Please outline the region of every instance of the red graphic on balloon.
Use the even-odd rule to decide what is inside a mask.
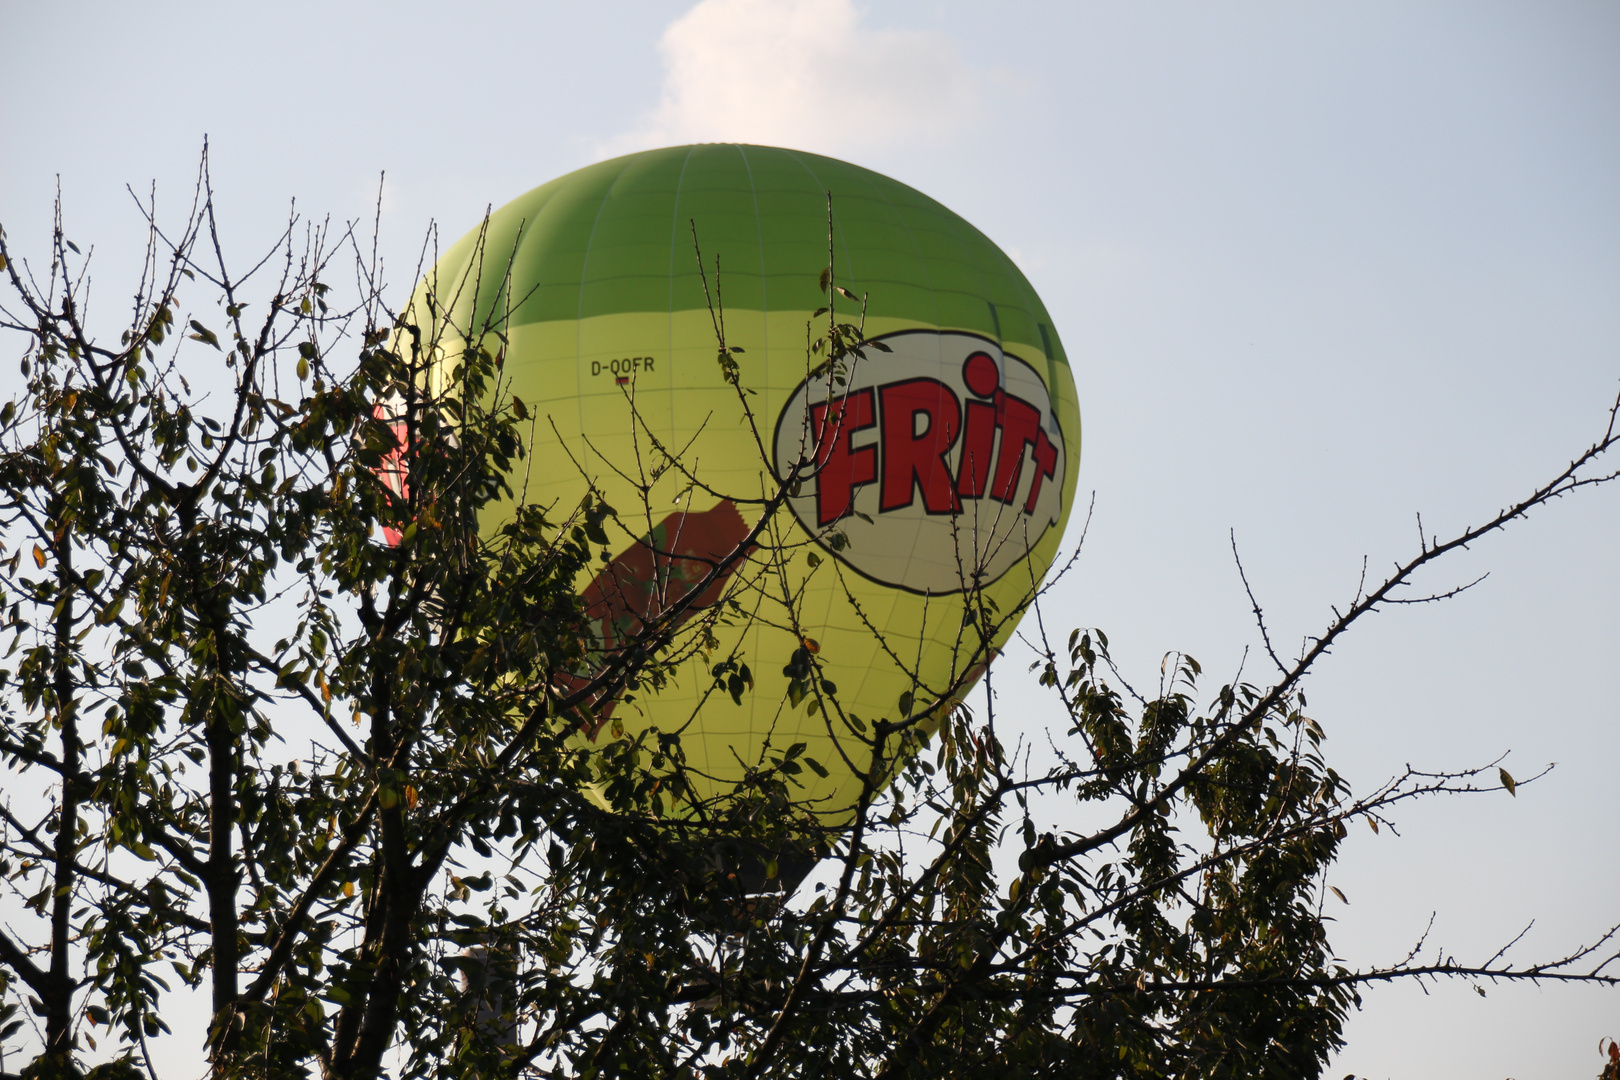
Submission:
[[[725,499],[706,512],[674,512],[608,563],[583,590],[584,633],[594,663],[610,661],[628,647],[632,647],[645,627],[676,606],[686,604],[666,629],[673,632],[698,612],[718,602],[735,566],[752,553],[753,547],[737,553],[750,532],[734,503]],[[392,500],[402,503],[409,498],[408,426],[380,404],[374,411],[375,418],[385,424],[396,442],[374,470]],[[617,702],[596,697],[587,711],[596,718],[583,729],[592,739],[612,714]],[[559,673],[553,681],[565,693],[575,692],[589,684],[590,678],[574,673]],[[388,546],[398,546],[404,537],[401,529],[385,525],[381,530]],[[700,595],[688,600],[689,594],[701,587]]]
[[[392,497],[392,501],[402,504],[409,498],[407,448],[408,426],[380,404],[374,408],[373,416],[383,422],[393,437],[395,445],[382,459],[374,472]],[[381,529],[386,544],[391,547],[399,546],[403,538],[402,530],[384,524]]]
[[[632,647],[646,626],[679,605],[683,608],[666,629],[672,632],[702,610],[716,605],[733,570],[754,548],[738,552],[750,532],[734,503],[725,499],[707,511],[672,513],[603,568],[582,593],[589,644],[598,662],[610,660],[627,647]],[[583,729],[592,739],[612,714],[616,702],[597,700],[588,711],[596,719]],[[555,681],[568,693],[584,687],[590,680],[575,674],[562,674]]]

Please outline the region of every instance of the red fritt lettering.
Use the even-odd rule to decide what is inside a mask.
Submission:
[[[962,453],[958,473],[958,493],[963,498],[981,498],[985,493],[993,458],[997,411],[994,402],[970,401],[966,405],[966,418]],[[1000,381],[999,367],[988,353],[978,351],[971,354],[963,363],[963,380],[969,391],[977,397],[993,399],[997,393]]]
[[[1024,508],[1025,514],[1033,514],[1044,479],[1054,479],[1057,460],[1057,451],[1044,429],[1040,427],[1033,457],[1036,469]]]
[[[877,450],[875,446],[852,447],[854,433],[875,426],[874,391],[865,389],[835,400],[814,406],[811,411],[811,433],[816,445],[818,523],[822,528],[854,512],[854,488],[877,481]]]
[[[952,470],[947,457],[955,445],[961,426],[961,405],[955,393],[943,383],[933,378],[917,378],[881,386],[883,473],[879,511],[885,512],[912,504],[914,489],[920,486],[925,509],[930,513],[953,513],[962,508],[954,488]],[[919,418],[924,422],[919,432]]]
[[[970,401],[966,405],[966,418],[957,489],[962,498],[980,498],[985,494],[993,458],[997,408],[992,402]]]
[[[1020,479],[1024,456],[1024,447],[1036,444],[1038,435],[1044,437],[1040,424],[1041,417],[1038,409],[1023,400],[999,391],[996,396],[997,420],[1002,432],[1001,442],[991,496],[1004,503],[1012,503]]]
[[[856,489],[880,480],[879,513],[911,506],[920,488],[924,509],[933,515],[960,512],[963,500],[990,497],[1009,504],[1015,501],[1028,448],[1034,471],[1022,510],[1033,515],[1045,481],[1056,477],[1059,450],[1043,427],[1041,409],[1001,388],[999,367],[987,353],[975,352],[963,364],[963,382],[970,396],[964,401],[950,385],[924,376],[860,390],[811,408],[811,432],[816,442],[818,524],[824,527],[854,513]],[[855,434],[879,426],[879,438],[865,445],[854,446]],[[949,460],[954,450],[959,454],[954,468]]]
[[[982,398],[992,398],[1000,384],[1000,371],[994,360],[987,352],[979,351],[971,354],[964,363],[963,368],[964,383],[973,394]]]

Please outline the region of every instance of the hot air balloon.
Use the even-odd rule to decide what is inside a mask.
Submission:
[[[513,200],[444,254],[417,293],[415,314],[463,334],[497,323],[504,334],[504,376],[534,422],[525,466],[513,480],[518,499],[568,512],[592,490],[619,513],[603,566],[578,585],[596,649],[610,651],[675,602],[700,609],[730,597],[736,617],[712,625],[718,647],[691,657],[660,692],[596,707],[621,730],[678,731],[695,794],[722,792],[765,754],[802,744],[804,800],[836,821],[860,794],[864,723],[910,711],[934,719],[967,689],[1014,628],[1009,617],[986,643],[964,628],[965,605],[978,594],[1009,615],[1024,605],[1057,553],[1076,483],[1081,431],[1073,379],[1057,330],[1029,282],[1000,248],[940,203],[886,176],[820,155],[762,146],[706,143],[631,154],[574,171]],[[865,357],[834,371],[806,349],[830,294],[854,317],[864,296]],[[724,581],[708,572],[750,535],[760,497],[800,475],[772,534]],[[817,710],[794,690],[794,661],[812,651],[842,711]],[[716,692],[715,659],[737,655],[755,684],[745,693]],[[717,364],[716,331],[722,319],[742,396]],[[648,481],[657,446],[679,456],[682,467]],[[580,738],[611,738],[596,722]],[[792,594],[791,618],[772,590]],[[707,270],[700,276],[694,229]]]

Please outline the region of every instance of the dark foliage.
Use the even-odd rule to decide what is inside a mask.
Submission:
[[[1358,800],[1325,761],[1300,683],[1314,661],[1365,612],[1402,601],[1413,572],[1558,496],[1612,477],[1589,469],[1615,442],[1614,425],[1566,471],[1483,526],[1423,551],[1354,602],[1268,685],[1205,685],[1198,662],[1173,653],[1153,691],[1138,694],[1113,667],[1104,633],[1083,628],[1052,641],[1027,597],[1040,659],[1030,676],[1051,694],[1051,747],[1004,743],[992,705],[969,709],[950,686],[864,721],[845,716],[813,642],[781,657],[714,654],[717,624],[752,617],[726,598],[745,559],[783,574],[805,562],[777,513],[796,475],[749,504],[745,538],[607,649],[584,633],[578,583],[599,567],[609,537],[642,535],[598,498],[567,508],[510,507],[531,417],[501,386],[502,326],[452,327],[388,310],[353,234],[291,224],[275,256],[239,279],[220,250],[206,177],[178,235],[157,229],[130,319],[114,343],[95,335],[84,309],[84,260],[60,227],[41,274],[1,245],[11,292],[3,316],[27,385],[0,413],[0,627],[9,637],[0,698],[0,871],[15,898],[0,936],[0,1038],[33,1076],[138,1076],[175,1011],[209,1001],[213,1068],[220,1076],[406,1076],[1288,1078],[1319,1076],[1363,985],[1397,976],[1613,980],[1600,946],[1531,967],[1410,958],[1385,970],[1345,971],[1327,946],[1324,877],[1353,818],[1377,825],[1395,803],[1422,795],[1516,788],[1498,768],[1406,774]],[[679,733],[625,730],[604,706],[649,693],[700,654],[714,675],[716,708],[753,691],[748,665],[786,664],[795,708],[823,709],[862,731],[864,790],[847,819],[828,826],[797,795],[804,747],[768,749],[727,796],[697,801],[685,786]],[[872,362],[859,326],[832,311],[807,365]],[[979,602],[971,615],[980,643],[1018,615]],[[745,396],[748,370],[721,338],[720,375]],[[346,302],[333,285],[340,269],[360,283]],[[481,513],[499,504],[506,524],[480,531]],[[659,446],[655,469],[686,467]]]

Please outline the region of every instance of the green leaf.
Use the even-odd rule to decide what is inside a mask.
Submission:
[[[192,339],[201,341],[212,346],[217,350],[221,347],[215,334],[204,326],[199,321],[192,319],[189,324],[194,333],[190,335]]]

